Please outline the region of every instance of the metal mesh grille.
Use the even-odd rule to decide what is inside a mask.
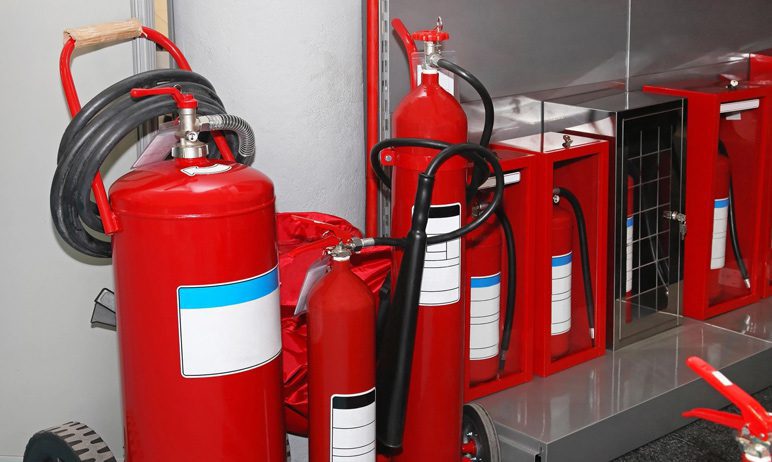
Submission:
[[[683,170],[679,132],[681,128],[681,110],[672,110],[622,120],[617,159],[619,175],[616,186],[618,201],[616,227],[616,279],[615,287],[617,304],[624,312],[619,315],[620,321],[628,324],[658,312],[677,313],[678,299],[673,300],[671,290],[679,278],[680,266],[680,224],[667,217],[674,211],[682,211],[680,181]],[[632,241],[627,240],[628,218],[632,218]],[[632,210],[628,210],[628,195],[632,195]]]

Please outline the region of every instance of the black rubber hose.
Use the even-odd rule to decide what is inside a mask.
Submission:
[[[437,61],[437,66],[451,72],[466,81],[479,95],[483,104],[484,110],[484,125],[479,144],[487,148],[490,143],[494,122],[494,109],[491,97],[487,89],[479,79],[470,72],[459,65],[442,58]],[[472,178],[467,189],[467,201],[471,200],[479,187],[489,176],[489,171],[484,163],[482,164],[476,163],[472,173]]]
[[[505,210],[500,206],[496,211],[497,216],[504,234],[507,251],[507,296],[505,308],[505,317],[501,344],[499,354],[499,374],[505,370],[506,356],[510,345],[512,329],[514,323],[514,319],[516,295],[516,249],[513,231]]]
[[[729,176],[729,200],[728,221],[731,244],[737,265],[745,284],[748,289],[750,289],[750,278],[748,270],[742,255],[737,228],[735,206],[732,177],[730,171]],[[718,148],[718,154],[730,159],[728,152],[724,143],[719,139]]]
[[[59,148],[57,169],[53,180],[50,198],[52,214],[57,231],[65,242],[84,254],[96,257],[108,257],[112,254],[110,243],[94,237],[86,228],[102,232],[102,224],[94,203],[90,197],[92,180],[106,158],[123,137],[147,121],[176,111],[176,104],[164,95],[135,100],[126,96],[131,89],[139,87],[176,86],[184,92],[193,94],[199,102],[198,113],[202,115],[224,114],[225,110],[217,94],[206,79],[191,71],[162,70],[151,71],[126,78],[103,91],[88,103],[73,119],[64,134]]]
[[[479,144],[488,148],[492,134],[494,119],[494,109],[491,96],[486,88],[479,79],[470,72],[460,66],[442,58],[437,61],[436,65],[451,72],[465,80],[479,95],[483,104],[484,110],[484,125],[483,130]]]
[[[571,206],[573,210],[577,224],[577,229],[579,240],[583,278],[585,301],[587,309],[588,322],[590,330],[590,335],[594,345],[595,334],[594,330],[595,326],[595,304],[594,299],[589,254],[586,225],[581,205],[577,197],[570,191],[561,187],[556,187],[553,191],[553,193],[567,200]]]
[[[410,230],[405,240],[404,251],[391,305],[386,311],[381,341],[378,346],[378,353],[376,377],[379,396],[376,412],[376,428],[378,440],[382,447],[397,449],[402,445],[406,407],[410,381],[420,298],[420,293],[426,249],[430,242],[426,233],[435,175],[442,164],[452,157],[458,155],[482,157],[491,165],[497,181],[493,199],[483,213],[473,222],[459,230],[459,236],[450,233],[435,237],[451,236],[448,241],[471,231],[487,220],[502,201],[504,186],[503,172],[495,154],[478,144],[456,144],[443,149],[430,163],[424,173],[419,175]]]
[[[448,158],[458,155],[470,156],[474,158],[481,158],[489,163],[493,162],[501,169],[498,159],[494,153],[479,145],[470,143],[464,143],[453,145],[440,141],[412,138],[395,138],[382,141],[374,146],[370,153],[371,164],[377,176],[388,185],[391,181],[383,169],[380,159],[380,152],[384,149],[394,147],[416,147],[443,150],[432,159],[425,173],[435,175],[438,168]],[[443,243],[458,238],[482,225],[493,213],[500,203],[503,192],[503,172],[501,178],[502,184],[496,184],[496,191],[501,190],[501,194],[494,194],[494,199],[479,217],[468,224],[451,232],[434,236],[428,238],[428,245]],[[446,154],[442,154],[452,147],[454,149]],[[384,245],[393,245],[385,242]],[[375,238],[379,240],[388,238]]]

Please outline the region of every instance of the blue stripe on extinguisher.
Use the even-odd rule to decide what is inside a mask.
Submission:
[[[728,198],[724,198],[722,199],[716,199],[714,202],[714,208],[724,208],[728,207],[729,203],[729,199]]]
[[[471,288],[481,288],[490,287],[500,283],[501,278],[499,273],[491,276],[483,277],[471,277]]]
[[[258,299],[274,292],[278,287],[278,267],[258,277],[232,283],[207,286],[196,286],[180,287],[178,292],[180,309],[197,309],[221,307],[235,305]]]
[[[570,252],[568,253],[563,255],[555,256],[552,257],[552,261],[551,265],[553,268],[563,266],[567,264],[572,262],[572,253]]]
[[[632,228],[634,224],[634,217],[632,216],[628,216],[626,220],[626,224],[627,228]]]

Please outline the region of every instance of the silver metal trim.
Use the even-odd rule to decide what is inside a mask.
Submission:
[[[135,74],[155,69],[156,67],[156,52],[155,45],[148,40],[132,40],[133,64],[133,71]],[[142,25],[149,27],[154,27],[155,12],[153,0],[131,0],[131,13],[132,17],[139,19]],[[152,121],[144,124],[137,129],[137,137],[138,139],[136,147],[138,157],[143,153],[152,140],[154,134],[157,129],[157,122]]]

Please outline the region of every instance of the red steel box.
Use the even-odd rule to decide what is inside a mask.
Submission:
[[[762,197],[767,191],[764,185],[770,129],[770,98],[772,87],[752,83],[719,81],[712,85],[690,88],[689,82],[667,87],[646,86],[643,91],[685,97],[688,101],[686,164],[686,219],[688,230],[685,237],[683,311],[687,317],[706,319],[751,303],[759,299],[762,292],[762,220],[766,222]],[[736,247],[733,242],[736,228]]]
[[[470,381],[470,360],[467,354],[467,366],[465,370],[465,401],[469,401],[530,381],[532,377],[532,333],[533,305],[532,300],[534,284],[533,261],[535,250],[532,244],[536,238],[534,197],[540,180],[534,164],[535,155],[507,150],[497,151],[505,177],[506,186],[504,196],[503,206],[513,229],[516,252],[516,288],[515,311],[510,345],[506,357],[504,370],[494,379],[473,385]],[[501,236],[502,247],[499,253],[501,262],[500,332],[503,336],[503,323],[507,294],[510,289],[507,285],[507,256]],[[466,323],[467,352],[469,350],[470,324]]]
[[[537,375],[546,376],[605,354],[606,334],[607,233],[608,142],[572,135],[567,142],[563,134],[549,132],[495,143],[493,147],[499,151],[514,151],[533,155],[538,179],[532,203],[535,208],[533,239],[527,245],[534,254],[531,270],[534,279],[532,299],[534,317],[533,326],[533,369]],[[581,205],[586,225],[589,261],[594,305],[594,339],[591,338],[591,329],[584,293],[583,274],[580,257],[576,258],[571,275],[570,328],[567,333],[566,351],[554,358],[553,311],[553,273],[554,259],[551,248],[555,245],[552,230],[555,214],[572,213],[567,200],[561,200],[559,205],[553,204],[553,192],[555,187],[565,188],[573,193]],[[577,222],[573,216],[573,236],[570,253],[577,256],[581,255],[576,230]]]

